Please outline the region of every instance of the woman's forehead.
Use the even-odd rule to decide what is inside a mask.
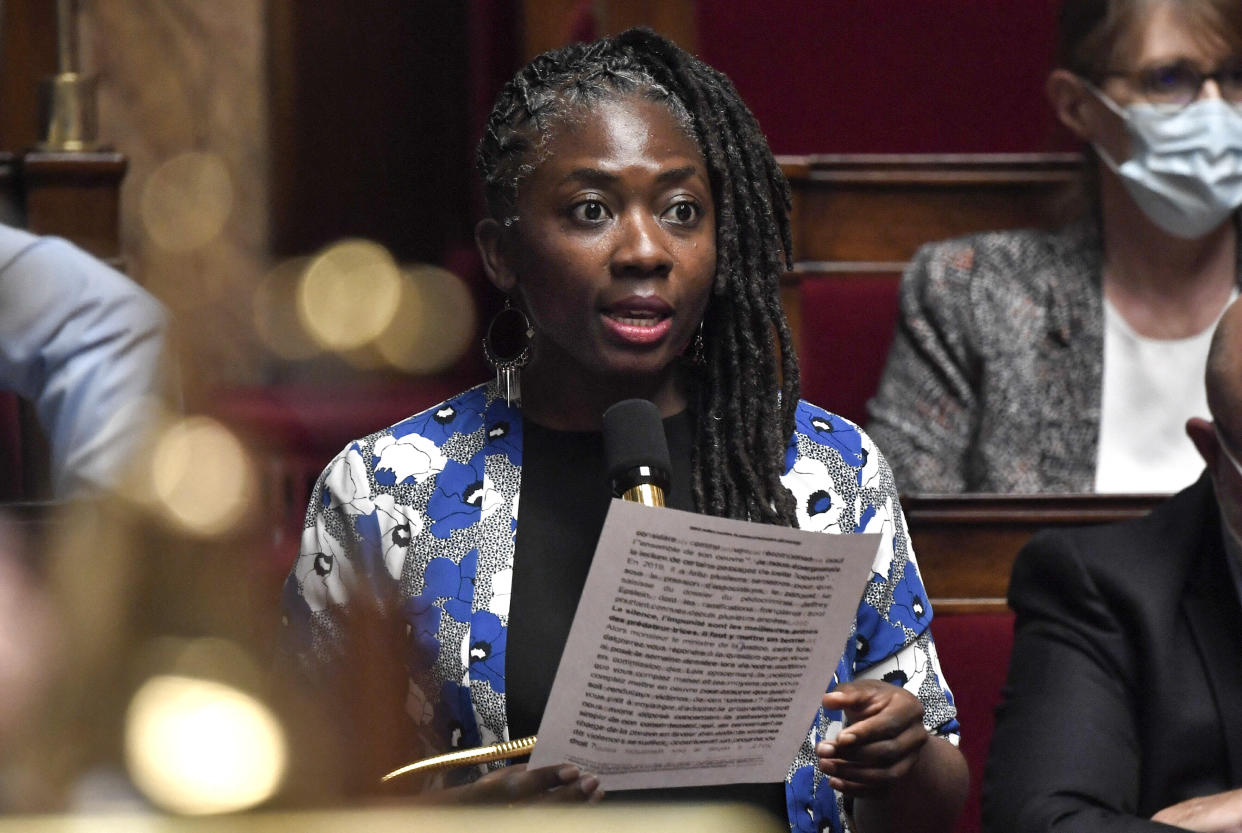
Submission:
[[[603,100],[589,107],[580,107],[549,124],[535,173],[551,168],[571,167],[593,159],[603,166],[622,166],[640,164],[654,164],[675,159],[691,162],[707,173],[702,151],[692,132],[666,104],[637,96]]]
[[[1113,63],[1131,68],[1186,59],[1206,64],[1205,69],[1214,68],[1215,63],[1228,57],[1233,52],[1224,33],[1218,30],[1214,20],[1206,19],[1204,8],[1163,0],[1146,4],[1126,31],[1122,32],[1115,46]]]

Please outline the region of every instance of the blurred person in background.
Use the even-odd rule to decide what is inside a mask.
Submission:
[[[152,427],[158,396],[168,392],[169,366],[165,355],[167,332],[166,313],[158,301],[127,277],[63,239],[38,236],[0,224],[0,387],[32,401],[51,448],[51,488],[55,498],[79,497],[88,492],[113,487]]]
[[[1187,418],[1207,415],[1201,380],[1211,329],[1239,287],[1238,205],[1242,204],[1242,4],[1234,0],[1066,0],[1060,12],[1058,65],[1047,80],[1048,95],[1060,121],[1088,146],[1094,201],[1088,216],[1058,231],[1017,230],[988,233],[926,246],[916,254],[901,282],[899,324],[879,390],[869,406],[869,431],[887,455],[904,492],[1174,492],[1196,479],[1200,461],[1180,430]]]
[[[1144,518],[1119,524],[1040,533],[1018,556],[1009,589],[1009,601],[1017,616],[1009,676],[992,741],[983,794],[984,828],[995,833],[1155,831],[1174,827],[1198,831],[1242,831],[1242,302],[1234,302],[1216,329],[1207,365],[1206,390],[1213,422],[1193,417],[1185,428],[1207,467],[1199,479]]]

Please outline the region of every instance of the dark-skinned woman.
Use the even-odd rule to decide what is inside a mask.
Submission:
[[[739,785],[679,791],[690,798],[745,799],[773,809],[795,830],[846,830],[850,814],[861,831],[950,830],[965,794],[965,765],[955,746],[958,725],[927,625],[931,617],[888,466],[857,426],[799,400],[797,366],[777,292],[789,249],[788,186],[752,116],[726,78],[650,31],[633,32],[540,55],[501,90],[478,151],[489,210],[475,232],[489,277],[507,299],[504,312],[530,340],[508,350],[487,344],[498,379],[350,445],[328,466],[314,493],[298,560],[286,584],[286,647],[315,680],[339,658],[342,608],[359,593],[379,594],[407,625],[408,714],[419,740],[406,759],[535,734],[610,500],[600,431],[603,411],[620,400],[639,397],[655,404],[663,420],[674,467],[668,505],[699,513],[841,534],[876,530],[885,534],[849,645],[783,785]],[[599,801],[599,779],[573,767],[494,766],[458,774],[436,797],[464,801]]]

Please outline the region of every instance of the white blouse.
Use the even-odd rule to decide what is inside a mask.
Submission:
[[[1104,349],[1099,446],[1094,491],[1102,493],[1173,493],[1193,483],[1203,471],[1203,462],[1185,432],[1185,422],[1191,417],[1210,419],[1204,383],[1207,355],[1216,320],[1201,333],[1182,339],[1152,339],[1137,334],[1106,296],[1104,300]]]

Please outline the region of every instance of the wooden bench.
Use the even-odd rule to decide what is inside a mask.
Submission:
[[[897,284],[907,262],[921,244],[989,229],[1056,225],[1071,203],[1082,162],[1077,154],[894,155],[824,155],[779,157],[793,194],[794,271],[786,277],[782,295],[801,361],[804,397],[858,423],[865,422],[865,403],[874,393],[884,364],[897,315]]]

